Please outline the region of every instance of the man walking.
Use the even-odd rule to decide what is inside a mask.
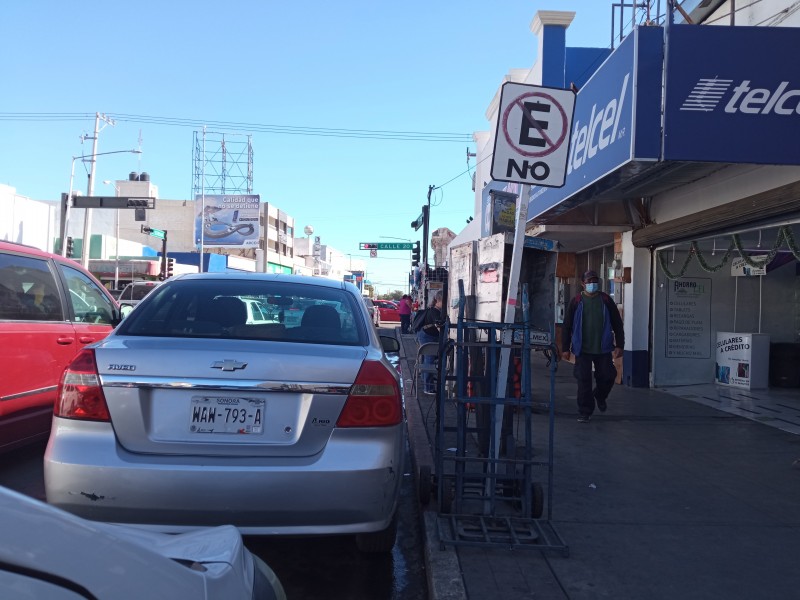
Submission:
[[[569,360],[570,350],[575,356],[574,374],[578,385],[577,405],[579,414],[578,421],[584,423],[589,421],[596,405],[600,412],[605,412],[607,408],[606,400],[614,384],[617,373],[612,360],[621,357],[625,342],[623,324],[615,302],[605,293],[599,291],[599,278],[595,271],[589,270],[582,275],[583,291],[572,299],[567,309],[562,329],[562,359]],[[592,384],[592,370],[594,366],[596,388]]]

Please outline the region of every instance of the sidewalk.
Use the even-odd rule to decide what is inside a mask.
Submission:
[[[502,598],[514,599],[679,598],[796,598],[800,583],[800,436],[655,390],[614,386],[606,414],[596,414],[588,425],[577,422],[572,364],[561,363],[555,377],[555,428],[553,524],[569,547],[570,556],[528,548],[514,549],[449,545],[441,551],[437,531],[436,495],[423,510],[430,600]],[[399,335],[411,448],[416,464],[433,464],[431,396],[409,397],[417,344],[413,335]],[[550,377],[543,360],[537,352],[532,376],[535,398],[549,399]],[[548,415],[541,415],[538,427],[548,427]]]

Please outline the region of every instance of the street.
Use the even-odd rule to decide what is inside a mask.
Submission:
[[[406,474],[402,484],[399,527],[397,541],[390,556],[373,556],[359,553],[351,537],[305,538],[281,538],[245,537],[246,547],[266,562],[277,574],[289,598],[342,600],[364,598],[379,600],[426,600],[427,594],[419,527],[419,517],[407,448],[406,453]],[[42,459],[46,444],[41,443],[7,453],[0,464],[0,485],[44,501],[44,492]]]

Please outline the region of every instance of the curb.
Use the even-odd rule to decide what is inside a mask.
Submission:
[[[438,517],[435,510],[419,503],[420,522],[424,539],[424,554],[429,600],[466,600],[467,596],[457,554],[455,547],[442,547],[438,533]],[[429,442],[422,414],[416,397],[405,397],[408,435],[416,491],[420,490],[419,467],[427,464],[434,473],[434,463],[433,452]],[[404,388],[410,391],[413,369],[410,369],[401,334],[396,333],[401,348],[400,357]],[[419,493],[414,499],[419,502]]]

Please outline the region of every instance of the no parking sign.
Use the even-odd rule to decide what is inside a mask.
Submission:
[[[492,179],[548,187],[562,187],[565,182],[569,145],[576,94],[570,90],[506,82],[502,87],[491,173]]]

